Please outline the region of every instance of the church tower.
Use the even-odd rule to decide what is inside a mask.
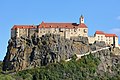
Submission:
[[[83,23],[84,23],[84,19],[83,15],[81,15],[80,20],[80,24]]]

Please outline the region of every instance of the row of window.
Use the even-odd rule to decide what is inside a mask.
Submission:
[[[56,29],[58,28],[54,28],[54,32],[55,31],[59,30],[60,32],[66,30],[62,28]],[[72,33],[74,31],[75,33],[76,31],[77,33],[77,29],[72,29],[71,28]],[[86,33],[87,33],[87,29],[84,29],[83,32]],[[41,28],[40,30],[45,30],[45,28]],[[80,31],[82,30],[80,29],[78,29]],[[71,30],[69,29],[68,29],[69,31]],[[49,28],[49,30],[50,30],[50,29]]]
[[[103,36],[98,36],[98,40],[103,40]],[[106,41],[111,41],[110,36],[108,40],[108,38],[106,38]]]

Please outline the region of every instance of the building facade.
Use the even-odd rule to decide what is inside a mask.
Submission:
[[[118,36],[115,34],[111,34],[105,33],[102,31],[96,31],[94,35],[95,36],[89,37],[88,37],[90,45],[91,44],[92,44],[96,41],[100,41],[98,42],[103,41],[107,44],[105,45],[111,45],[115,47],[119,47],[118,42]]]
[[[49,33],[55,34],[59,34],[59,35],[64,37],[70,39],[70,37],[82,36],[87,37],[88,37],[88,28],[84,23],[84,18],[82,15],[80,18],[80,22],[79,24],[75,23],[47,23],[43,22],[40,24],[35,26],[31,25],[14,25],[12,29],[11,30],[11,36],[12,38],[17,37],[25,36],[29,37],[35,33],[37,33],[40,38],[41,36],[46,34]]]
[[[37,33],[40,38],[43,35],[51,33],[54,34],[59,34],[59,35],[68,39],[70,39],[70,37],[75,37],[79,36],[88,37],[89,43],[92,44],[96,41],[103,41],[108,45],[112,45],[116,47],[119,47],[118,42],[118,37],[114,34],[108,34],[101,31],[96,31],[94,35],[95,36],[88,36],[88,28],[85,24],[84,22],[84,18],[81,14],[81,16],[79,20],[80,21],[79,24],[75,23],[50,23],[42,22],[41,24],[37,25],[14,25],[11,30],[11,38],[16,38],[14,37],[18,38],[22,36],[30,37],[34,34]]]

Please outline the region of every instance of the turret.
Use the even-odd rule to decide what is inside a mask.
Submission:
[[[81,15],[80,20],[80,24],[83,23],[84,23],[84,19],[83,15]]]

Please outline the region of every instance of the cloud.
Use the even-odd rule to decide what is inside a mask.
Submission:
[[[120,20],[120,16],[119,17],[118,15],[117,20]]]
[[[120,37],[120,28],[114,28],[110,30],[109,29],[109,33],[111,33],[118,34],[116,35]]]

